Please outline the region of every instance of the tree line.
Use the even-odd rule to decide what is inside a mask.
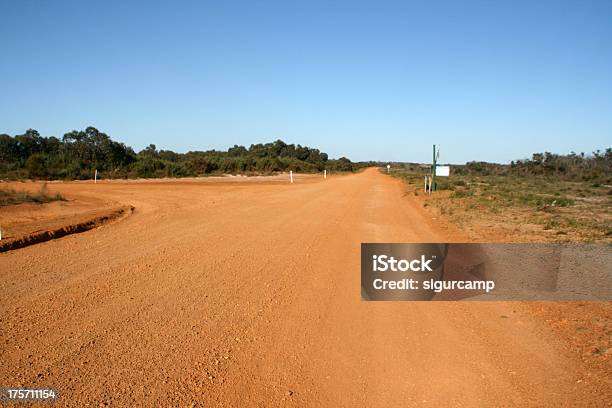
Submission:
[[[29,129],[24,134],[12,136],[0,133],[0,178],[9,179],[31,178],[38,179],[92,179],[96,168],[102,178],[167,177],[180,177],[216,174],[256,173],[267,174],[292,170],[296,172],[345,171],[354,171],[359,166],[344,157],[335,160],[329,159],[327,154],[314,148],[286,143],[281,140],[263,144],[253,144],[248,148],[236,145],[225,151],[210,150],[206,151],[190,151],[186,153],[177,153],[170,150],[159,150],[152,144],[137,153],[130,147],[123,143],[112,140],[110,136],[93,127],[89,127],[84,130],[67,132],[62,138],[41,136],[37,130]]]
[[[462,166],[453,166],[455,174],[476,175],[505,175],[550,177],[567,181],[586,181],[604,184],[612,184],[612,148],[606,148],[605,151],[598,150],[589,155],[582,153],[578,154],[574,152],[564,155],[547,152],[541,153],[534,153],[530,159],[516,160],[507,165],[483,162],[469,162]]]

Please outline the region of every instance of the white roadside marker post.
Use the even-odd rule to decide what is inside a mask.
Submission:
[[[324,179],[328,178],[327,177],[327,171],[325,168],[324,173]]]
[[[2,230],[0,226],[0,240],[2,240]]]
[[[387,166],[387,171],[388,175],[390,173],[390,169],[391,167],[389,163]]]
[[[293,173],[294,172],[290,171],[290,182],[293,183]]]
[[[427,176],[424,176],[424,193],[427,193]]]
[[[98,172],[96,168],[95,171],[94,180],[94,184],[97,184],[97,176]]]

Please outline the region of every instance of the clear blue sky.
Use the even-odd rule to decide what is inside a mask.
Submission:
[[[139,150],[150,143],[177,151],[201,150],[282,139],[319,148],[334,157],[344,155],[354,160],[429,161],[432,142],[442,145],[441,161],[457,163],[473,160],[506,162],[539,151],[566,152],[602,149],[612,144],[612,1],[421,1],[417,2],[351,1],[205,2],[23,1],[0,0],[0,133],[17,134],[34,127],[44,135],[62,136],[65,132],[92,125]]]

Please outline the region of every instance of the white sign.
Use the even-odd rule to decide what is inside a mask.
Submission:
[[[387,166],[387,169],[391,169],[389,168],[391,167],[389,163]]]
[[[450,174],[450,166],[436,166],[436,176],[444,177],[448,177]]]

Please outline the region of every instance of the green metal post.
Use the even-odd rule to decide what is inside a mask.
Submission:
[[[436,146],[434,143],[433,148],[433,176],[432,189],[434,192],[437,191],[436,186]]]

